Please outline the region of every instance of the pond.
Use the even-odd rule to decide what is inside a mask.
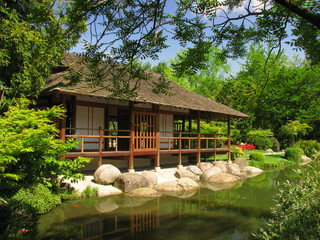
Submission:
[[[232,239],[237,240],[244,239],[259,226],[262,217],[267,217],[270,213],[270,209],[273,205],[272,196],[277,190],[277,182],[295,178],[297,174],[291,169],[265,172],[225,190],[215,191],[205,188],[178,197],[168,196],[163,196],[157,199],[139,198],[132,198],[121,195],[98,198],[90,198],[66,202],[48,213],[41,216],[38,226],[39,234],[39,239],[81,239],[85,240],[106,239],[139,239],[143,240],[170,239],[180,240],[191,239]]]

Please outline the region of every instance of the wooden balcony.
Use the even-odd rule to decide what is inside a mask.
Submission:
[[[137,133],[133,131],[127,130],[97,129],[73,129],[63,128],[61,131],[61,139],[75,138],[78,143],[78,147],[71,152],[67,153],[65,157],[72,158],[82,156],[82,157],[117,158],[125,159],[125,157],[132,158],[137,156],[142,157],[160,158],[161,154],[171,154],[179,156],[179,163],[181,163],[181,155],[193,155],[197,156],[197,162],[200,162],[201,155],[212,155],[215,161],[218,153],[228,153],[230,146],[230,137],[226,134],[218,134],[214,133],[210,134],[183,132],[163,132],[151,133],[147,131]]]

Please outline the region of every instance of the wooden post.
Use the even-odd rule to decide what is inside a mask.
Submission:
[[[227,129],[228,133],[228,162],[231,162],[231,154],[230,150],[231,146],[231,132],[230,121],[230,117],[228,117],[228,123],[227,121],[228,128],[227,126],[228,131]]]
[[[98,166],[99,168],[102,164],[102,157],[103,141],[103,128],[102,130],[100,126],[99,128],[99,153]]]
[[[65,141],[66,129],[65,128],[61,128],[60,133],[60,139],[64,141]]]
[[[160,170],[160,129],[159,112],[159,106],[157,106],[159,105],[155,106],[156,114],[157,112],[156,119],[156,149],[157,149],[155,161],[155,170],[158,171]]]
[[[178,162],[179,160],[178,164],[178,168],[181,167],[182,167],[182,156],[181,152],[182,144],[182,134],[183,133],[179,132],[179,155],[178,159],[179,157]]]
[[[197,156],[197,164],[200,164],[201,160],[201,155],[200,151],[201,147],[200,130],[200,111],[198,111],[197,114],[197,149],[198,147]]]
[[[135,122],[134,115],[134,103],[132,102],[130,102],[130,141],[129,150],[130,152],[128,164],[128,171],[130,172],[134,172],[134,138],[134,120]]]
[[[214,133],[214,160],[216,163],[216,159],[217,147],[217,133]]]

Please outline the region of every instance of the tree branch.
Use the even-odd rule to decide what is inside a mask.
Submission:
[[[289,0],[274,0],[274,2],[275,2],[286,8],[290,11],[296,14],[304,19],[315,26],[320,29],[320,15],[312,12],[307,9],[299,7],[298,4],[296,4]]]

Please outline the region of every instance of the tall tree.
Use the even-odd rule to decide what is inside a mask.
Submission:
[[[0,109],[3,109],[12,99],[22,97],[33,97],[37,96],[44,85],[44,79],[52,73],[52,67],[58,64],[62,58],[64,52],[76,44],[80,36],[86,29],[86,21],[82,9],[85,4],[81,1],[77,1],[33,0],[28,1],[22,0],[13,0],[11,1],[1,1],[0,6]]]
[[[282,53],[280,56],[274,55],[269,56],[269,61],[265,62],[268,57],[267,51],[261,48],[252,47],[248,54],[246,62],[241,70],[235,78],[228,80],[219,95],[219,101],[229,105],[252,116],[250,127],[261,128],[271,128],[275,134],[279,137],[281,126],[291,120],[299,120],[300,122],[308,124],[315,129],[317,129],[319,114],[319,101],[318,96],[320,92],[320,86],[319,75],[320,65],[311,66],[303,65],[296,66]],[[248,121],[241,129],[248,131]]]

